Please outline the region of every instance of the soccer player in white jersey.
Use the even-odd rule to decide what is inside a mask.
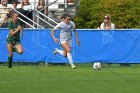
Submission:
[[[72,28],[74,32],[76,37],[76,41],[78,46],[80,45],[80,42],[78,38],[78,33],[76,32],[76,28],[74,23],[71,21],[70,16],[69,14],[65,14],[64,13],[62,22],[58,23],[52,30],[51,33],[53,38],[56,43],[60,43],[61,43],[61,46],[64,50],[63,51],[58,49],[59,48],[55,48],[54,55],[56,55],[56,53],[59,53],[65,57],[67,57],[72,68],[73,69],[77,68],[76,67],[73,63],[73,61],[70,48],[72,43]],[[55,38],[54,32],[58,29],[62,30],[60,32],[60,42],[59,41],[56,37]]]

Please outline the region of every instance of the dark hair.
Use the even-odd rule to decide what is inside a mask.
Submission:
[[[64,14],[63,13],[62,18],[67,19],[65,18],[70,17],[70,15],[68,14]]]
[[[13,4],[18,4],[18,1],[17,0],[13,0],[12,3]]]

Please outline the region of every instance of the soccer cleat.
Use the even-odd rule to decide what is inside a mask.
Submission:
[[[54,53],[55,56],[57,53],[58,48],[55,48]]]
[[[12,63],[8,63],[8,68],[12,68]]]
[[[12,68],[12,66],[8,66],[8,68]]]
[[[75,69],[77,67],[73,64],[71,64],[72,69]]]

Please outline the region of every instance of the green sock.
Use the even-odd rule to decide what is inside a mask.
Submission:
[[[11,68],[12,66],[12,57],[8,57],[8,67]]]

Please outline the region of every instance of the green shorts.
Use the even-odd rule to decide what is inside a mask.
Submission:
[[[6,40],[7,44],[15,44],[13,45],[21,44],[21,43],[20,39],[7,38]]]

